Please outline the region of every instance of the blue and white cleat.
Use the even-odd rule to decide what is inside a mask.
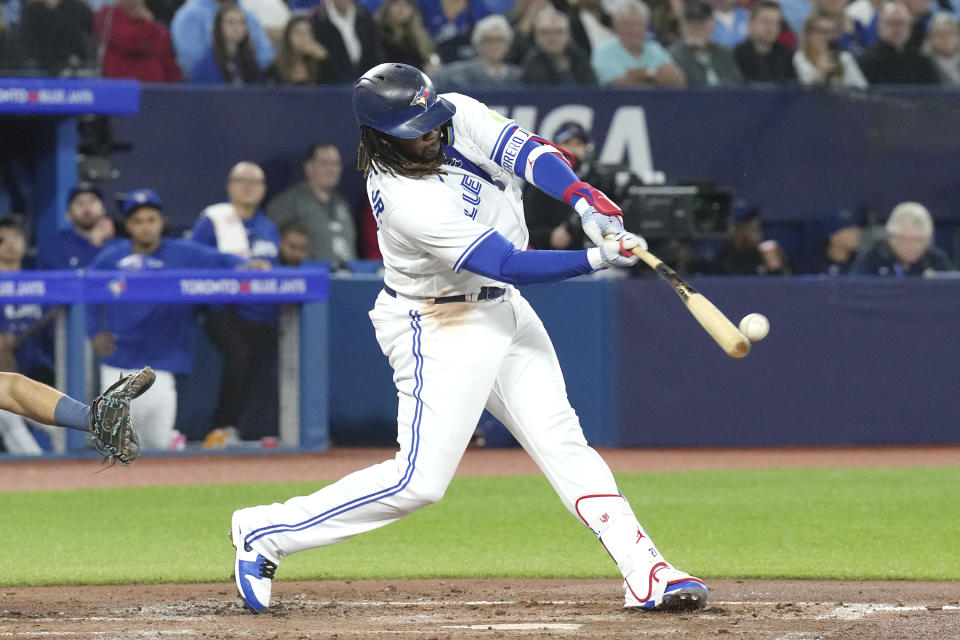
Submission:
[[[233,514],[231,524],[231,539],[236,549],[234,576],[240,598],[246,607],[256,613],[264,612],[269,606],[273,579],[278,565],[260,554],[244,541],[245,531],[239,521],[240,509]]]
[[[659,562],[652,567],[644,584],[631,580],[625,580],[625,607],[660,612],[675,612],[690,611],[702,608],[708,600],[709,590],[701,580],[676,569],[664,562]]]

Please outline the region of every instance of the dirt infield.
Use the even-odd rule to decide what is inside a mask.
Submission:
[[[376,638],[662,638],[692,640],[714,637],[782,640],[825,639],[851,640],[916,639],[942,640],[960,638],[960,607],[957,583],[758,581],[713,580],[711,605],[695,614],[653,614],[622,610],[617,584],[610,580],[414,580],[408,581],[280,582],[275,586],[276,603],[269,614],[254,615],[242,610],[231,583],[159,586],[4,589],[0,614],[0,637],[29,638],[62,637],[81,639],[120,638],[338,638],[362,640]]]
[[[622,610],[619,583],[613,580],[460,580],[277,582],[272,611],[259,617],[241,609],[228,574],[222,584],[25,588],[8,587],[0,590],[0,637],[93,639],[114,638],[358,638],[657,638],[687,640],[718,637],[781,640],[960,639],[960,583],[731,580],[707,580],[712,590],[709,607],[694,614],[649,614]],[[348,472],[392,456],[387,449],[341,449],[322,454],[247,456],[205,456],[144,458],[129,469],[115,469],[94,475],[98,464],[90,460],[0,463],[0,490],[15,490],[228,482],[333,480]],[[960,447],[771,450],[602,450],[613,471],[662,471],[688,469],[760,467],[960,466]],[[497,475],[538,473],[526,454],[518,450],[469,450],[458,475]]]

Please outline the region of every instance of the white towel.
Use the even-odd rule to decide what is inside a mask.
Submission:
[[[217,240],[217,247],[220,252],[231,254],[246,258],[251,258],[251,250],[246,228],[243,221],[236,212],[232,204],[228,203],[220,203],[209,206],[200,214],[208,217],[212,222]]]

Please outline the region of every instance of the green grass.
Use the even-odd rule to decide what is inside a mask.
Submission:
[[[960,580],[960,545],[956,544],[960,517],[960,467],[944,468],[756,470],[618,474],[618,482],[641,520],[669,561],[704,578],[735,577]],[[0,493],[4,545],[0,549],[0,586],[27,585],[228,581],[234,552],[227,538],[230,515],[235,508],[276,501],[316,490],[320,485],[300,483],[192,486]],[[303,552],[282,561],[280,579],[451,577],[616,577],[616,568],[589,531],[568,514],[542,476],[455,479],[444,500],[394,524],[330,547]]]

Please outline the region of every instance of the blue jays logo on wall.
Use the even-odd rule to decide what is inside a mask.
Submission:
[[[430,91],[423,86],[419,91],[414,97],[411,101],[410,106],[421,106],[426,110],[428,105],[427,102],[430,96]]]

